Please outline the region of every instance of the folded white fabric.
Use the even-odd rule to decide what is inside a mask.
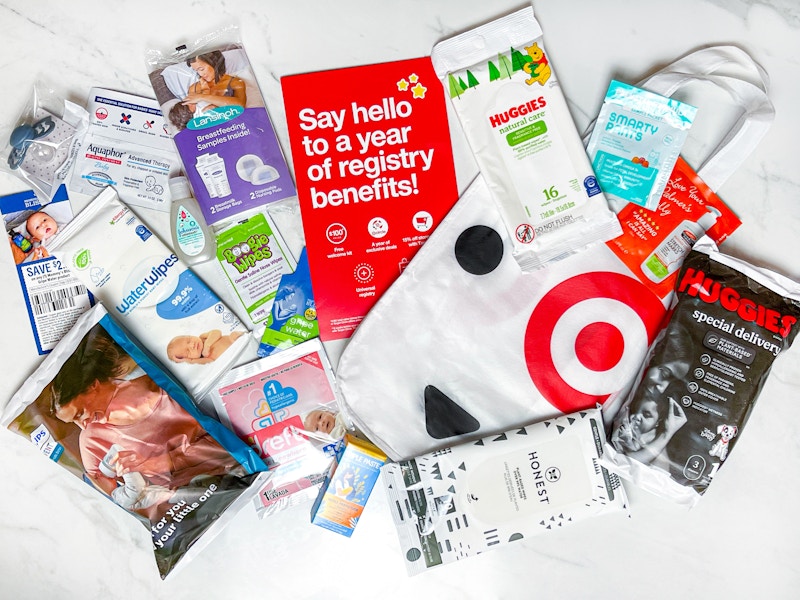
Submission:
[[[603,403],[610,408],[635,375],[664,314],[664,306],[603,243],[543,269],[524,274],[511,256],[511,242],[483,179],[478,177],[428,240],[403,273],[362,322],[342,355],[337,375],[345,406],[359,427],[393,459],[416,456],[464,438],[474,438]]]

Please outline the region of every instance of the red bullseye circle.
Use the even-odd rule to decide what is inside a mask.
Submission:
[[[647,333],[647,344],[651,343],[665,312],[664,307],[658,297],[636,279],[618,273],[608,272],[594,272],[574,276],[553,287],[539,302],[530,315],[525,334],[524,345],[525,358],[531,379],[547,401],[564,413],[568,413],[589,408],[604,402],[611,392],[602,395],[588,394],[575,389],[562,378],[554,364],[551,349],[553,331],[564,313],[579,302],[596,298],[605,298],[620,302],[632,309],[640,318]],[[576,357],[586,368],[602,371],[614,366],[611,360],[615,356],[618,363],[625,345],[622,335],[615,326],[599,321],[596,327],[587,324],[576,337],[575,344]]]
[[[579,332],[575,341],[575,353],[578,360],[588,369],[599,372],[608,370],[614,367],[622,358],[625,346],[622,332],[615,326],[609,323],[598,322],[587,325]]]

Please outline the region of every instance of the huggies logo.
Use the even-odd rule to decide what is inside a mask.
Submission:
[[[753,323],[771,332],[786,338],[797,320],[793,315],[783,315],[774,309],[763,306],[750,299],[742,297],[736,289],[725,286],[706,275],[703,271],[687,268],[678,287],[678,293],[685,293],[691,297],[697,297],[707,304],[719,304],[723,309],[737,314],[742,320]]]

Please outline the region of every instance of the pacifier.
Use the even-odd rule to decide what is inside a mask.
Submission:
[[[52,117],[48,115],[31,125],[26,123],[19,125],[13,130],[9,138],[9,142],[12,148],[8,158],[8,163],[11,169],[17,169],[23,162],[29,150],[33,145],[36,159],[41,162],[49,162],[55,157],[55,150],[46,144],[34,144],[33,142],[50,134],[55,129],[56,124]]]

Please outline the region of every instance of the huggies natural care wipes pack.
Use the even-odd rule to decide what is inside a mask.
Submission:
[[[513,255],[524,271],[537,269],[594,243],[614,238],[622,232],[599,187],[587,155],[571,117],[563,94],[544,50],[542,31],[531,8],[527,8],[440,43],[433,48],[432,59],[435,70],[451,99],[482,172],[497,203],[514,244]]]

